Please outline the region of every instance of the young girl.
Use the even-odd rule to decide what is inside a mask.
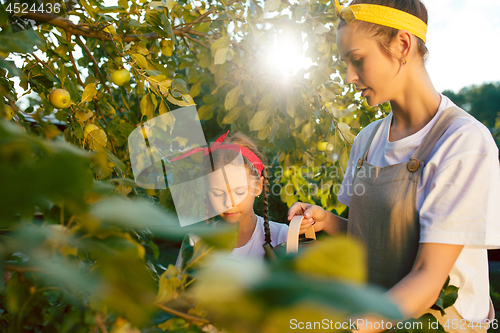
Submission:
[[[238,224],[238,235],[236,247],[232,251],[229,256],[236,259],[255,257],[264,258],[264,244],[269,244],[273,247],[286,241],[288,228],[286,224],[273,222],[268,220],[268,186],[267,173],[263,161],[263,156],[258,150],[255,144],[246,136],[237,132],[226,138],[227,133],[219,138],[210,148],[203,161],[203,169],[208,173],[206,184],[206,214],[209,222],[218,223]],[[263,217],[256,215],[253,208],[256,197],[263,194],[263,202],[264,206]],[[190,244],[193,245],[199,239],[195,236],[190,236]],[[180,254],[175,265],[180,268],[182,263]],[[212,216],[217,216],[221,219],[216,222]],[[190,154],[188,153],[173,160],[179,159]]]
[[[427,54],[426,46],[427,10],[420,0],[354,0],[349,7],[338,7],[337,44],[341,59],[347,66],[346,81],[355,85],[371,107],[389,100],[392,111],[386,118],[372,123],[361,131],[354,141],[347,169],[338,199],[350,208],[348,221],[317,206],[297,202],[290,207],[289,219],[298,214],[306,215],[300,230],[305,231],[314,223],[315,231],[324,230],[331,234],[344,230],[363,241],[367,247],[369,282],[388,288],[388,294],[408,318],[431,312],[449,332],[486,332],[486,322],[494,318],[489,292],[487,249],[500,246],[500,172],[497,148],[490,132],[485,126],[454,105],[452,101],[435,90],[424,65]],[[435,302],[448,276],[451,284],[459,287],[457,302],[444,315],[429,309]],[[359,327],[361,331],[370,331],[368,325]]]

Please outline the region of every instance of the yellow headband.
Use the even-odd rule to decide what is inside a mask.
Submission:
[[[365,4],[357,4],[346,7],[339,5],[339,0],[335,0],[337,16],[343,19],[348,23],[352,22],[354,19],[385,26],[400,30],[406,30],[422,40],[426,42],[427,25],[420,19],[406,12],[389,7],[379,5]]]

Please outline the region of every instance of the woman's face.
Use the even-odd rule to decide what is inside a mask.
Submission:
[[[261,179],[251,175],[249,170],[244,166],[234,165],[230,164],[212,173],[208,177],[208,196],[212,205],[213,211],[227,222],[232,223],[236,223],[253,212],[253,206],[256,196],[262,192],[262,183]]]
[[[337,33],[337,44],[340,55],[340,59],[346,63],[347,67],[347,75],[346,79],[347,83],[355,83],[356,89],[362,91],[362,96],[366,98],[367,102],[371,107],[393,99],[401,85],[400,64],[397,59],[388,57],[381,49],[378,41],[364,32],[359,32],[353,24],[342,27]]]

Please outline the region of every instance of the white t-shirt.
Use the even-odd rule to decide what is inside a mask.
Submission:
[[[265,251],[264,250],[263,245],[265,241],[264,226],[264,221],[263,217],[257,216],[257,220],[255,228],[251,237],[245,245],[233,249],[228,256],[228,258],[242,260],[249,258],[264,258]],[[288,225],[286,224],[269,221],[271,240],[271,245],[274,247],[279,244],[287,241]],[[192,246],[200,239],[195,235],[190,235],[189,241]],[[182,258],[179,252],[179,254],[176,263],[176,267],[180,268],[182,264]]]
[[[420,220],[420,243],[437,243],[465,245],[450,273],[450,284],[459,287],[459,295],[455,305],[459,313],[467,320],[480,321],[487,318],[489,307],[489,288],[487,248],[495,248],[500,246],[500,166],[498,156],[498,149],[489,130],[473,117],[462,117],[453,121],[434,147],[424,168],[417,192],[416,204]],[[381,167],[407,162],[445,109],[455,105],[450,99],[441,94],[442,99],[436,116],[423,128],[415,134],[393,142],[389,142],[389,131],[392,118],[392,112],[384,119],[370,146],[367,162],[373,165]],[[362,155],[376,122],[365,127],[354,140],[343,183],[337,199],[349,207],[352,181],[356,162]]]

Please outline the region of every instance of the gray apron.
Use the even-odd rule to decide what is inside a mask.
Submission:
[[[420,232],[419,215],[416,207],[417,191],[425,164],[435,144],[453,121],[460,117],[466,117],[470,115],[458,107],[452,107],[445,110],[426,136],[421,144],[411,156],[410,161],[381,168],[367,163],[368,151],[374,137],[382,122],[376,125],[367,143],[362,156],[357,162],[352,185],[348,224],[348,233],[362,241],[367,248],[369,282],[390,289],[409,274],[415,261],[419,245],[419,236]],[[447,314],[443,317],[437,312],[432,312],[440,322],[444,319],[442,325],[449,319],[449,315],[459,315],[456,309],[446,308]],[[468,332],[485,332],[482,327]],[[490,302],[490,317],[493,310]],[[463,329],[456,332],[467,332]],[[454,330],[444,329],[450,332]]]

